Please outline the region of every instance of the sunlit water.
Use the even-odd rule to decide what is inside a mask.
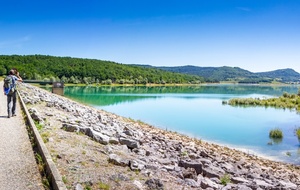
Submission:
[[[280,109],[260,107],[234,107],[227,105],[222,105],[222,101],[237,97],[258,97],[263,98],[267,97],[278,96],[285,92],[294,93],[298,92],[298,86],[285,86],[281,87],[236,85],[213,85],[209,86],[185,87],[65,87],[65,96],[92,106],[101,109],[127,117],[145,122],[163,129],[174,131],[204,140],[243,150],[250,153],[267,157],[277,160],[298,164],[300,164],[300,143],[295,135],[294,131],[296,127],[300,127],[300,116],[296,111]],[[269,137],[269,131],[275,128],[283,129],[284,137],[281,142],[273,142]],[[273,145],[268,145],[271,141]]]

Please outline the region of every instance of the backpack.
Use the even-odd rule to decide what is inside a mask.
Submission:
[[[4,80],[4,89],[5,95],[12,95],[14,93],[15,89],[15,84],[14,84],[15,82],[12,76],[8,75],[10,76],[7,76]]]

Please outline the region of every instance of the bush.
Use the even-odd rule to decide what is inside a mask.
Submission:
[[[299,140],[300,140],[300,127],[296,129],[295,132],[295,133]]]
[[[226,185],[231,182],[230,175],[228,174],[224,174],[220,179],[222,185]]]
[[[269,132],[269,137],[272,138],[279,138],[279,139],[283,138],[283,131],[282,133],[281,129],[277,128],[278,129],[274,129]]]

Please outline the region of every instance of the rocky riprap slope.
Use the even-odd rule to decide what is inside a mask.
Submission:
[[[208,143],[173,132],[162,130],[140,122],[136,122],[122,117],[86,106],[27,84],[23,84],[18,88],[24,101],[28,106],[33,119],[43,125],[46,132],[50,133],[46,137],[47,144],[60,171],[68,180],[69,189],[82,189],[86,184],[96,189],[103,188],[94,186],[100,178],[105,182],[110,189],[228,189],[270,189],[274,190],[287,189],[300,189],[300,170],[299,166],[292,165],[268,160],[225,147]],[[68,138],[71,143],[72,138],[83,143],[85,149],[71,158],[73,154],[67,152],[71,150],[75,151],[81,147],[61,143]],[[82,159],[87,156],[89,149],[98,150],[86,161],[82,164]],[[103,166],[93,170],[90,162],[103,164]],[[78,165],[72,165],[75,161]]]

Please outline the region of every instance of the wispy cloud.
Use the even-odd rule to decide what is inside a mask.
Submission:
[[[247,12],[250,12],[252,10],[250,8],[246,7],[236,7],[236,9]]]
[[[21,48],[24,44],[25,43],[31,40],[31,37],[29,36],[25,36],[17,39],[8,40],[4,41],[0,41],[0,48]]]

